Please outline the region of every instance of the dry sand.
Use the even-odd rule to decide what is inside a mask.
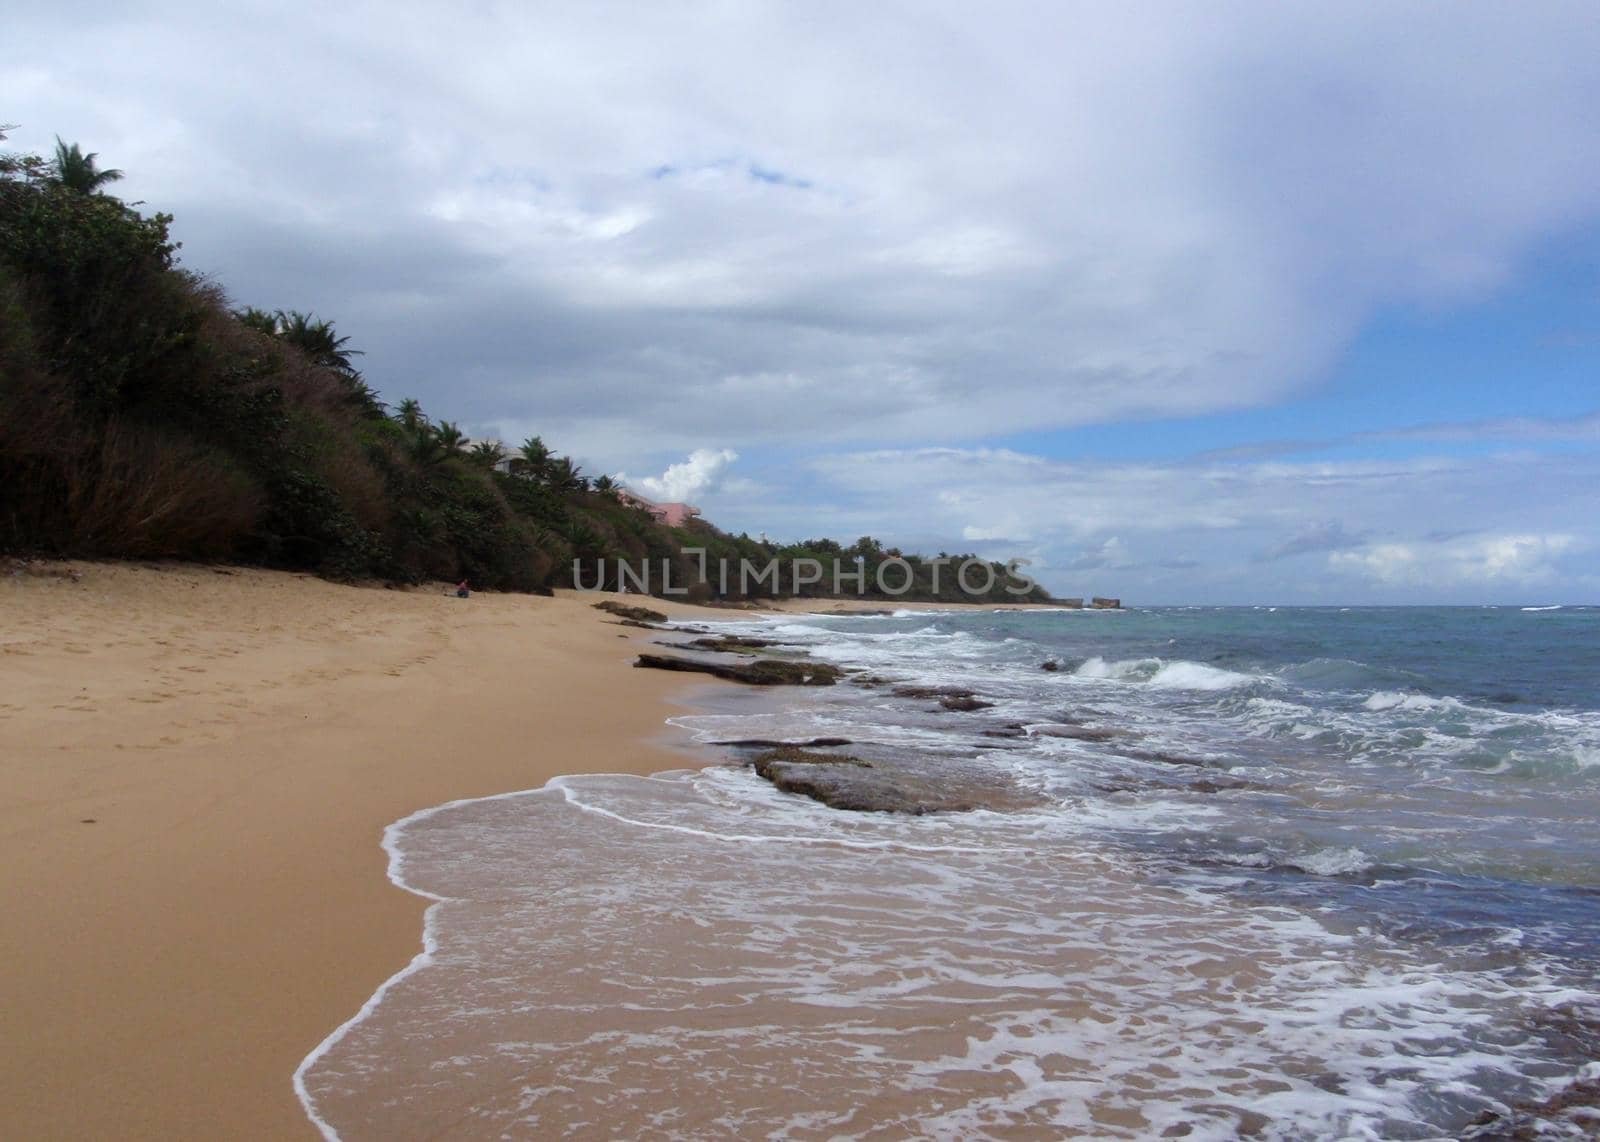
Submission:
[[[0,1137],[14,1138],[314,1138],[291,1087],[299,1060],[418,950],[424,901],[388,884],[379,835],[392,820],[442,801],[536,787],[552,776],[578,772],[653,772],[694,763],[668,744],[673,697],[699,682],[630,667],[632,635],[591,608],[592,598],[478,594],[463,602],[434,589],[405,592],[339,586],[301,575],[194,567],[77,564],[0,575]]]

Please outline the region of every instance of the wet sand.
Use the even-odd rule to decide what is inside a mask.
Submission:
[[[314,1138],[290,1083],[299,1060],[418,950],[425,901],[389,884],[379,836],[398,817],[447,800],[536,787],[557,774],[654,771],[694,765],[662,724],[699,680],[630,668],[634,641],[651,637],[606,620],[583,595],[553,598],[346,587],[295,574],[187,566],[61,564],[0,575],[0,1075],[0,1133],[17,1138]]]

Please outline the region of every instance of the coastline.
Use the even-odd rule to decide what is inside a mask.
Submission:
[[[0,743],[0,867],[4,867],[3,991],[9,1026],[0,1050],[0,1096],[17,1136],[219,1137],[245,1126],[256,1137],[316,1137],[290,1082],[301,1059],[417,953],[427,901],[391,884],[380,840],[387,825],[446,801],[537,788],[554,776],[598,772],[648,773],[694,765],[664,723],[698,681],[631,668],[631,649],[645,632],[608,623],[586,596],[445,595],[440,587],[397,591],[336,585],[306,575],[203,566],[61,563],[0,579]],[[728,616],[653,599],[648,605],[678,615]]]
[[[771,600],[757,609],[763,613],[840,614],[882,613],[891,614],[896,611],[930,612],[945,611],[964,613],[1011,611],[1046,612],[1051,611],[1094,611],[1096,608],[1072,608],[1049,603],[1003,603],[986,601],[971,603],[865,598],[838,597],[834,598],[785,598]]]
[[[1260,1097],[1283,1101],[1284,1120],[1333,1134],[1356,1113],[1459,1129],[1469,1122],[1591,1119],[1592,1068],[1558,1028],[1588,1028],[1581,958],[1539,982],[1511,965],[1488,969],[1404,936],[1361,945],[1300,911],[1307,897],[1383,924],[1410,904],[1351,898],[1344,872],[1387,862],[1385,825],[1354,804],[1362,850],[1290,829],[1236,866],[1135,837],[1143,802],[1244,821],[1254,837],[1259,790],[1314,786],[1322,754],[1213,757],[1195,694],[1236,694],[1267,676],[1219,670],[1202,642],[1191,660],[1152,660],[1137,624],[1109,623],[1071,680],[1037,668],[1078,623],[1031,625],[982,606],[952,624],[918,618],[794,629],[772,613],[628,599],[678,618],[767,621],[856,669],[892,660],[915,684],[883,693],[828,690],[815,723],[755,707],[630,663],[657,631],[622,626],[575,592],[554,599],[341,587],[304,576],[205,567],[59,563],[0,578],[0,853],[8,871],[0,1001],[10,1017],[0,1071],[9,1127],[36,1137],[316,1137],[314,1115],[403,1135],[473,1115],[505,1125],[615,1112],[619,1123],[779,1122],[816,1109],[762,1094],[758,1077],[796,1065],[837,1085],[839,1124],[860,1115],[967,1123],[1145,1135],[1197,1113],[1221,1126],[1257,1123]],[[995,729],[995,765],[1044,784],[1049,800],[1096,804],[1112,832],[1021,804],[1018,815],[837,814],[738,767],[713,767],[664,723],[677,710],[748,720],[754,737],[843,735],[874,770],[900,750],[872,740],[883,720],[946,745]],[[1460,1089],[1459,1105],[1411,1108],[1376,1086],[1369,1037],[1381,1031],[1395,1056],[1426,1058],[1425,1081]],[[618,1104],[649,1085],[660,1055],[618,1045],[689,1029],[700,1059],[659,1104]],[[1355,717],[1381,749],[1395,703],[1320,704],[1315,679],[1295,691],[1307,716]],[[1307,1039],[1295,1015],[1308,1004],[1368,1012],[1375,990],[1399,995],[1375,1026],[1332,1023]],[[1553,948],[1583,927],[1538,893],[1522,901],[1518,931],[1556,922]],[[1212,890],[1200,898],[1141,874],[1149,861],[1190,863]],[[1427,891],[1459,894],[1437,922],[1445,933],[1480,890],[1437,873]],[[1139,1034],[1098,1040],[1075,994],[1111,1020],[1140,1019]],[[927,704],[980,674],[984,700],[971,707]],[[586,1075],[623,1067],[610,1101],[586,1102]],[[755,1101],[720,1100],[734,1064],[748,1069]],[[553,1038],[527,1031],[528,1011],[565,1011]],[[934,1032],[925,990],[940,1013],[956,1002],[967,1024]],[[1461,794],[1505,797],[1497,781],[1461,776]],[[785,932],[794,969],[773,970],[772,931]],[[1233,641],[1238,617],[1211,618],[1216,647]],[[1442,1053],[1437,1027],[1474,1011]],[[1325,637],[1374,643],[1336,618]],[[952,904],[951,884],[963,884],[981,919]],[[837,1045],[866,1029],[862,1045],[882,1066]],[[952,1085],[902,1087],[905,1069]],[[1265,1085],[1237,1086],[1236,1055]],[[955,1107],[913,1093],[964,1091]],[[807,876],[789,876],[802,837]]]

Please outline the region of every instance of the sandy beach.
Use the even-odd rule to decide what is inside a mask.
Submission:
[[[592,609],[592,598],[481,594],[460,601],[437,588],[402,591],[340,586],[302,575],[197,566],[58,564],[0,578],[0,882],[3,886],[0,1087],[7,1136],[21,1138],[313,1138],[290,1081],[299,1060],[418,950],[424,901],[388,884],[379,835],[397,817],[446,800],[537,787],[556,774],[659,771],[693,764],[664,726],[676,696],[705,681],[631,669],[632,633]]]

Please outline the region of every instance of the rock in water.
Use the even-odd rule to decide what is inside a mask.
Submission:
[[[906,813],[916,815],[941,812],[1018,809],[1039,804],[1042,799],[997,772],[967,765],[953,759],[914,755],[902,758],[864,758],[852,755],[825,753],[789,746],[759,754],[752,763],[757,773],[781,790],[807,796],[833,808],[850,811]]]
[[[824,663],[774,659],[765,659],[747,663],[722,663],[665,655],[641,653],[634,665],[638,667],[710,674],[714,676],[751,685],[805,685],[814,686],[833,685],[841,675],[840,669]]]
[[[783,645],[775,640],[733,635],[723,635],[693,639],[688,645],[700,649],[711,651],[740,654],[751,654],[757,651]]]
[[[947,695],[939,700],[940,706],[946,710],[958,712],[970,712],[993,707],[995,703],[979,699],[970,695]]]

